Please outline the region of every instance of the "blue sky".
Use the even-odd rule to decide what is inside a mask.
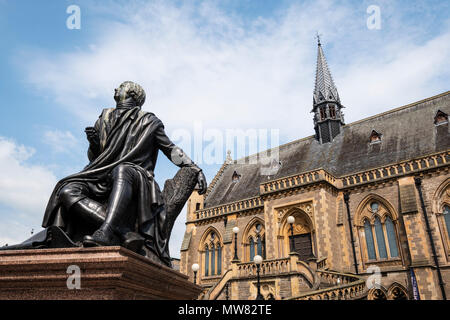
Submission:
[[[241,0],[205,1],[130,1],[0,0],[0,95],[2,99],[2,115],[0,124],[0,244],[18,242],[27,237],[31,229],[39,230],[44,208],[54,184],[61,178],[82,168],[87,162],[84,128],[93,124],[102,108],[113,106],[112,91],[122,81],[133,80],[143,85],[149,98],[143,108],[156,113],[165,123],[167,132],[191,154],[195,151],[185,140],[175,139],[178,132],[187,132],[193,135],[195,120],[200,121],[203,128],[223,132],[227,129],[279,129],[281,144],[313,134],[311,107],[317,47],[315,37],[317,30],[321,34],[325,53],[346,112],[347,123],[449,90],[450,26],[450,9],[448,1],[271,1]],[[66,7],[74,4],[81,8],[81,30],[69,30],[66,26]],[[160,185],[175,174],[176,168],[161,156],[156,171],[157,179]],[[371,4],[380,7],[381,29],[373,30],[367,28],[367,9]],[[184,229],[184,212],[177,221],[171,247],[173,256],[177,256]],[[210,182],[221,163],[201,164]]]

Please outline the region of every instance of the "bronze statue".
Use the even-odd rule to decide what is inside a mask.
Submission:
[[[103,246],[120,245],[167,265],[171,266],[168,244],[173,223],[196,185],[201,195],[206,192],[207,183],[203,172],[182,150],[172,143],[165,133],[163,123],[152,113],[141,110],[146,96],[142,87],[135,83],[126,80],[115,91],[116,108],[104,109],[94,126],[86,128],[85,132],[90,145],[88,152],[89,164],[80,172],[69,176],[59,181],[54,189],[47,206],[42,225],[46,229],[21,244],[2,249],[14,249],[75,246]],[[163,193],[154,179],[154,170],[160,149],[172,162],[181,168],[173,179],[166,181]]]

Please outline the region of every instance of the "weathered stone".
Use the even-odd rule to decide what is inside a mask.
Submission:
[[[188,277],[163,265],[155,263],[144,257],[121,247],[96,247],[89,248],[40,249],[24,250],[0,251],[0,300],[9,299],[39,300],[58,299],[102,300],[117,299],[179,299],[188,300],[197,298],[202,288],[188,281]],[[68,266],[76,266],[80,268],[80,289],[68,289],[67,282],[74,284],[72,271]]]

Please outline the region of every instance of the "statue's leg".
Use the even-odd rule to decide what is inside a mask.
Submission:
[[[121,164],[115,168],[112,172],[113,187],[109,199],[106,212],[106,219],[100,228],[91,236],[86,236],[83,244],[86,246],[111,245],[121,245],[121,235],[125,233],[124,226],[129,225],[130,218],[130,214],[134,214],[133,210],[129,210],[134,193],[138,176],[136,169],[129,165],[125,165]]]
[[[68,218],[75,216],[88,223],[93,225],[98,228],[104,222],[106,215],[106,210],[102,205],[94,200],[89,198],[90,195],[90,191],[87,183],[77,182],[72,182],[63,187],[60,193],[60,200],[65,210],[69,216]]]

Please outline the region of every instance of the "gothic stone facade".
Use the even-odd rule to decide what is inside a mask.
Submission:
[[[256,253],[264,257],[261,267],[261,290],[265,299],[411,299],[441,299],[450,293],[450,136],[448,117],[450,110],[450,91],[349,124],[345,125],[342,117],[340,100],[319,45],[314,107],[316,135],[280,146],[277,161],[264,165],[259,160],[267,153],[262,153],[238,160],[227,159],[211,183],[206,194],[202,197],[195,192],[188,201],[186,230],[181,250],[180,271],[193,278],[192,263],[200,264],[196,279],[205,289],[203,299],[255,299],[257,290],[256,268],[252,260]],[[288,215],[295,218],[292,228],[287,222]],[[235,244],[234,226],[239,228]],[[236,243],[238,260],[234,260]]]
[[[393,298],[399,296],[414,297],[411,273],[413,269],[420,299],[441,299],[442,295],[424,215],[427,215],[445,290],[449,295],[450,271],[449,209],[450,203],[450,139],[448,117],[450,110],[450,91],[437,96],[344,126],[343,131],[331,144],[321,144],[312,136],[280,147],[280,167],[274,177],[261,175],[257,165],[226,161],[213,180],[205,197],[193,194],[188,203],[186,235],[182,246],[180,271],[192,277],[191,265],[197,262],[200,266],[197,279],[207,290],[228,281],[228,296],[233,299],[253,299],[256,294],[256,284],[251,257],[260,252],[265,258],[263,265],[272,262],[272,270],[261,277],[262,291],[266,298],[285,299],[294,297],[310,290],[314,285],[305,272],[289,272],[290,256],[290,227],[285,220],[290,215],[295,216],[294,231],[295,244],[305,248],[295,248],[299,253],[296,259],[303,260],[316,272],[322,268],[339,273],[356,275],[355,257],[359,276],[367,279],[378,267],[381,273],[381,286],[368,290],[367,298]],[[237,243],[238,263],[233,263],[234,251],[234,236],[232,229],[238,226]],[[372,129],[382,134],[381,140],[371,141]],[[348,194],[349,221],[344,193]],[[227,292],[225,287],[217,298],[224,298]],[[415,186],[415,177],[421,178],[421,186]],[[423,196],[425,213],[421,204],[419,187]],[[214,271],[210,262],[214,251]],[[233,181],[234,172],[241,176]],[[355,240],[352,244],[350,227]],[[205,254],[208,246],[208,260]]]

